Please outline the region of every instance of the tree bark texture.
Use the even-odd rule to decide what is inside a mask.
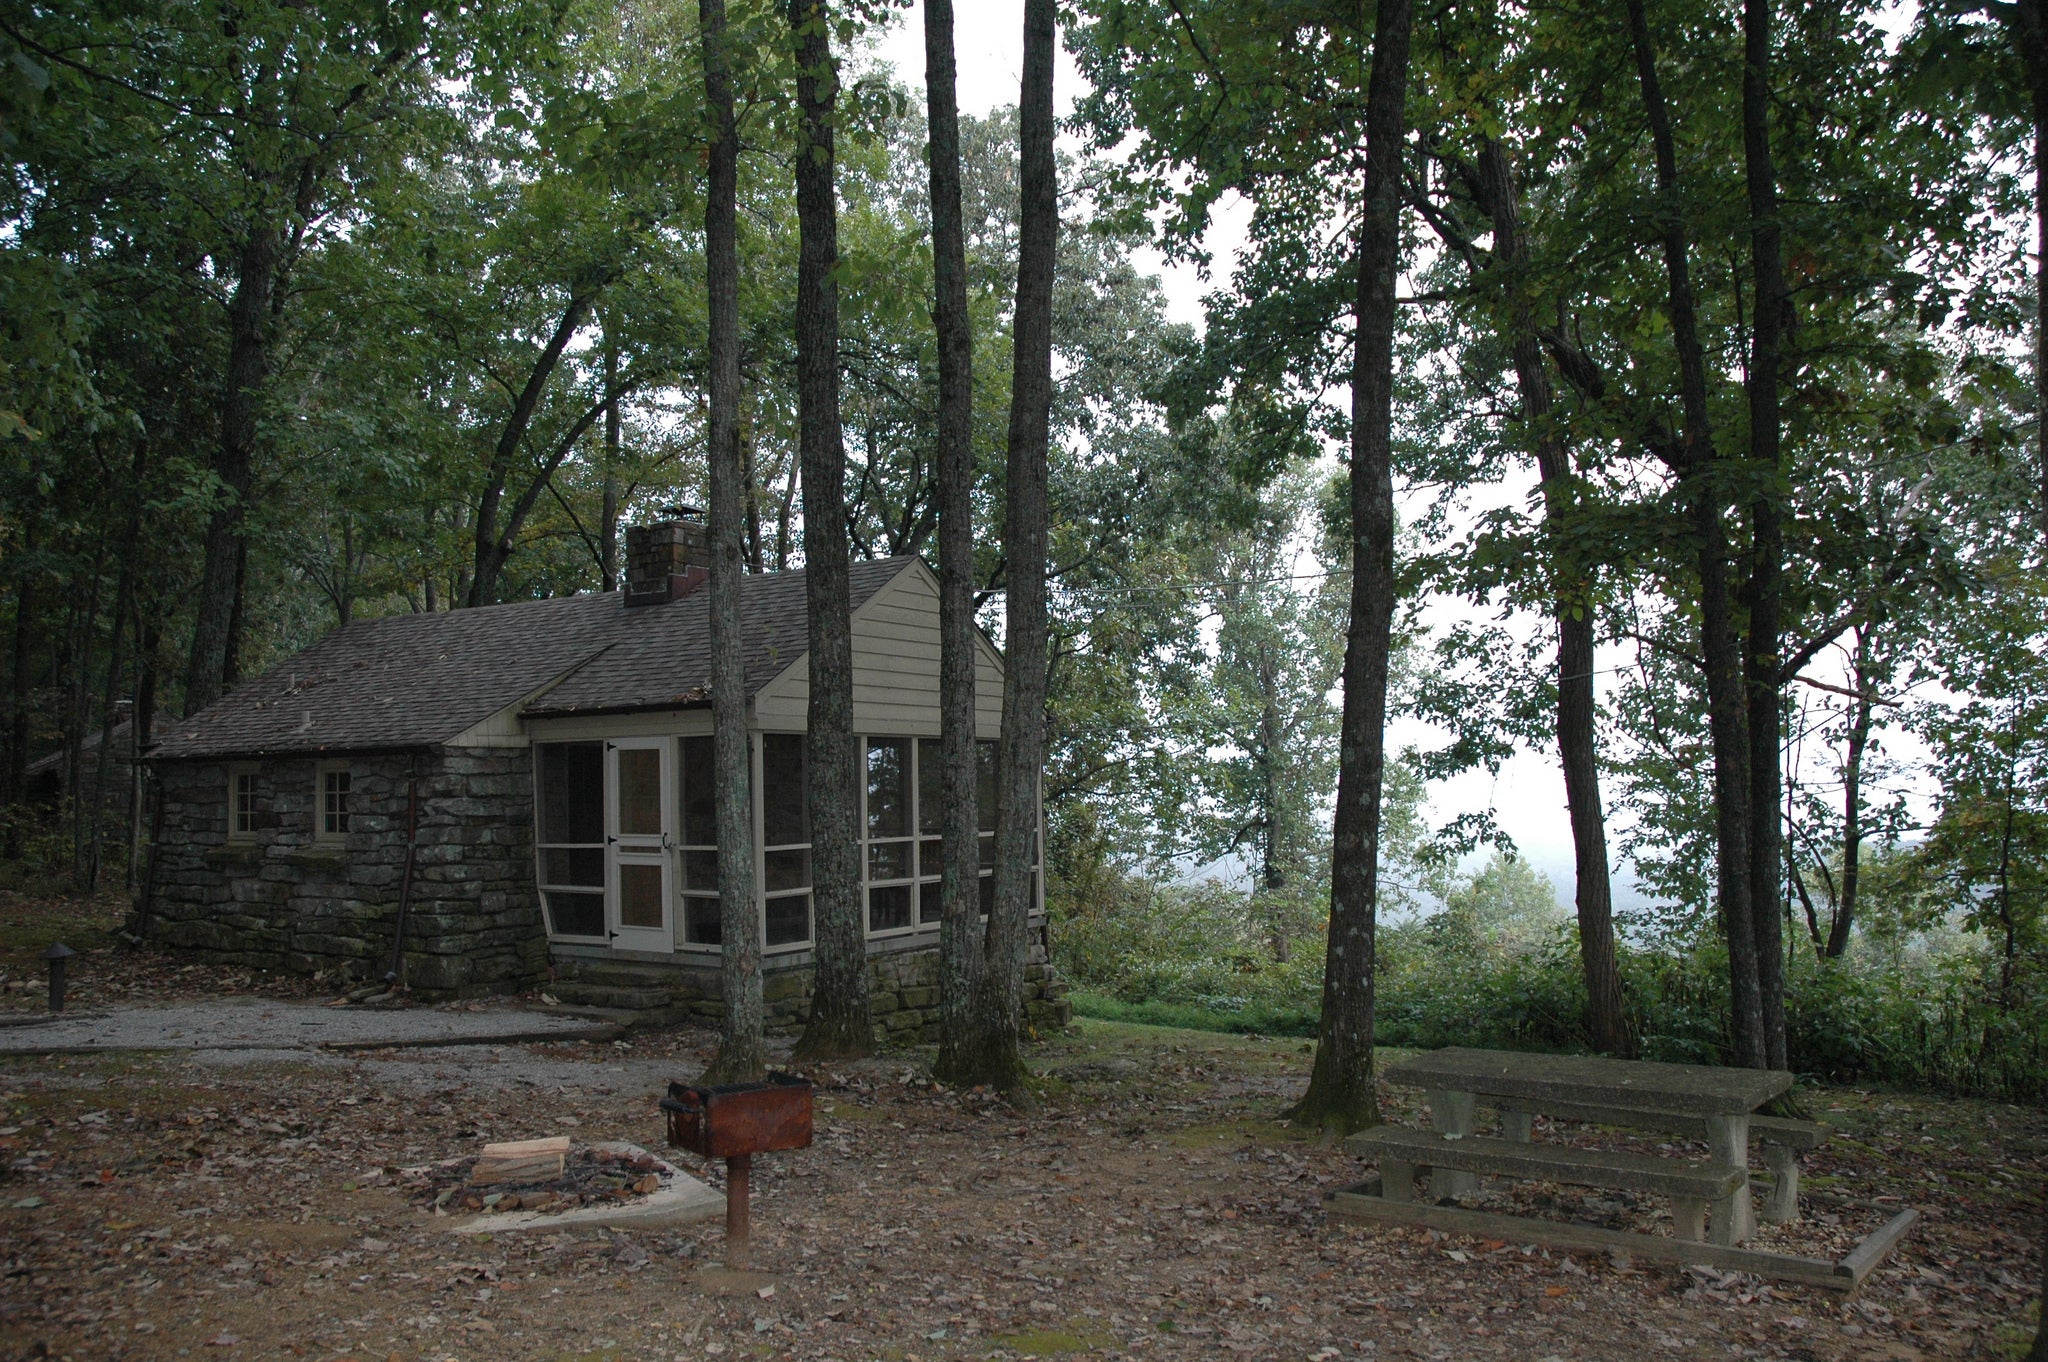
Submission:
[[[1350,451],[1353,532],[1350,613],[1344,660],[1339,777],[1333,838],[1331,906],[1318,1043],[1308,1089],[1290,1114],[1296,1123],[1316,1125],[1330,1139],[1378,1122],[1374,1079],[1374,971],[1380,829],[1392,620],[1396,602],[1391,455],[1393,348],[1400,241],[1401,185],[1412,12],[1411,0],[1383,0],[1377,7],[1367,99],[1365,195],[1354,318],[1355,334]]]
[[[1731,1030],[1737,1062],[1754,1068],[1765,1064],[1765,1041],[1750,890],[1748,728],[1742,652],[1736,636],[1721,469],[1715,456],[1704,358],[1699,339],[1689,261],[1689,244],[1678,188],[1675,137],[1659,80],[1644,0],[1628,0],[1628,16],[1655,159],[1659,233],[1667,275],[1673,339],[1678,358],[1684,428],[1673,463],[1693,534],[1700,593],[1701,638],[1714,766],[1718,898],[1730,958]]]
[[[1843,809],[1844,827],[1842,843],[1843,867],[1827,937],[1821,952],[1828,960],[1845,956],[1853,927],[1860,886],[1860,848],[1863,837],[1861,802],[1862,775],[1874,711],[1870,679],[1862,666],[1866,641],[1859,629],[1855,654],[1854,678],[1858,692],[1845,745]]]
[[[794,1053],[805,1061],[863,1056],[873,1051],[856,820],[860,760],[853,734],[848,536],[844,500],[845,462],[839,408],[837,241],[834,162],[837,74],[829,43],[829,13],[825,0],[789,0],[787,11],[796,46],[799,123],[795,180],[800,233],[796,322],[803,531],[809,628],[808,726],[816,969],[811,1015]]]
[[[1630,1053],[1613,930],[1611,883],[1597,765],[1593,603],[1590,585],[1576,582],[1577,565],[1559,563],[1555,610],[1558,632],[1558,693],[1555,725],[1574,845],[1577,923],[1587,992],[1590,1039],[1595,1050],[1618,1055]],[[1542,484],[1547,525],[1569,515],[1573,501],[1571,456],[1552,416],[1554,394],[1537,334],[1533,305],[1526,290],[1527,251],[1520,224],[1517,185],[1503,145],[1488,137],[1482,146],[1477,168],[1489,200],[1496,268],[1505,271],[1509,299],[1507,321],[1524,427],[1530,434]]]
[[[1013,379],[1006,447],[1005,590],[1006,657],[997,795],[993,908],[986,928],[985,959],[964,1078],[1014,1093],[1027,1077],[1020,1053],[1023,979],[1033,894],[1031,867],[1038,830],[1038,789],[1044,759],[1047,670],[1047,502],[1052,376],[1052,302],[1058,222],[1053,85],[1056,38],[1056,0],[1025,0],[1019,116],[1021,211],[1013,332]]]
[[[975,996],[980,984],[983,944],[980,919],[976,736],[976,653],[974,601],[972,340],[966,274],[952,0],[927,0],[924,4],[930,193],[935,285],[933,316],[938,348],[938,391],[936,467],[940,593],[941,790],[943,798],[940,961],[940,1043],[935,1072],[943,1082],[969,1077]]]
[[[195,626],[185,679],[184,713],[192,715],[217,700],[226,688],[238,600],[262,388],[268,369],[268,326],[272,313],[272,297],[283,251],[282,235],[274,223],[259,216],[242,247],[236,288],[228,307],[229,354],[220,403],[220,434],[213,461],[219,501],[211,513],[205,542],[201,581],[194,602]]]
[[[11,653],[7,759],[5,799],[9,804],[24,798],[29,754],[30,710],[33,702],[33,655],[36,632],[34,625],[38,606],[36,554],[36,523],[31,519],[24,524],[22,546],[16,565],[17,574],[14,627]]]
[[[2009,6],[2002,7],[2030,87],[2033,114],[2037,301],[2035,341],[2036,435],[2038,490],[2037,514],[2044,548],[2048,548],[2048,5],[2041,0],[2012,0]],[[2035,1356],[2045,1356],[2042,1343],[2037,1339]]]
[[[1755,298],[1747,388],[1752,479],[1748,646],[1744,666],[1748,694],[1750,895],[1765,1068],[1787,1067],[1782,930],[1781,716],[1783,529],[1779,503],[1781,419],[1779,390],[1783,339],[1790,322],[1790,297],[1784,273],[1775,167],[1769,141],[1771,13],[1769,0],[1745,0],[1743,106],[1744,149]]]
[[[617,472],[622,455],[622,405],[617,398],[618,352],[616,344],[607,336],[604,357],[604,383],[609,402],[604,417],[603,470],[599,554],[602,591],[608,593],[620,588],[619,556],[620,500]],[[711,37],[707,28],[703,33],[707,65],[707,99],[713,78],[709,70]],[[711,147],[712,175],[715,179],[720,145]],[[724,71],[728,111],[731,102],[729,66]],[[708,277],[710,265],[707,259],[707,287],[713,290],[712,303],[716,306],[716,285]],[[711,363],[716,366],[716,338],[711,339]],[[707,233],[714,205],[707,203]],[[700,22],[707,24],[711,21],[701,15],[705,7],[700,4]],[[717,18],[723,26],[722,3]],[[717,190],[715,182],[707,191],[715,195]],[[721,116],[714,106],[713,118]],[[717,396],[710,398],[715,408]],[[707,239],[707,257],[711,248]]]
[[[740,591],[743,573],[744,484],[738,437],[739,327],[737,228],[737,134],[724,0],[698,0],[707,103],[713,124],[705,214],[708,311],[710,613],[717,880],[721,904],[721,980],[724,1006],[719,1050],[706,1077],[721,1083],[758,1081],[766,1070],[760,922],[757,901]]]

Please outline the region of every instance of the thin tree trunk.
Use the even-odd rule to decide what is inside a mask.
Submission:
[[[272,314],[271,302],[282,251],[281,233],[267,220],[257,221],[243,246],[237,285],[228,308],[229,356],[220,406],[220,436],[213,463],[221,500],[211,514],[205,543],[202,576],[195,602],[195,627],[185,680],[184,713],[194,714],[220,697],[229,681],[245,551],[246,521],[252,484],[259,404],[268,366],[268,323]]]
[[[1863,642],[1859,631],[1855,678],[1859,692],[1848,737],[1844,774],[1844,821],[1842,877],[1823,954],[1825,958],[1838,959],[1846,954],[1854,921],[1860,879],[1861,807],[1861,786],[1863,767],[1874,707],[1868,688],[1869,681],[1862,668]]]
[[[1558,631],[1558,697],[1555,724],[1575,853],[1576,907],[1582,965],[1588,993],[1588,1018],[1593,1048],[1608,1054],[1627,1054],[1632,1049],[1624,1014],[1613,927],[1611,884],[1597,762],[1593,593],[1577,583],[1575,565],[1555,564],[1559,584],[1554,605]],[[1520,229],[1517,187],[1505,150],[1497,140],[1486,138],[1477,167],[1488,197],[1494,236],[1493,257],[1506,272],[1511,304],[1509,326],[1524,428],[1530,433],[1543,487],[1546,526],[1553,528],[1572,511],[1572,468],[1566,444],[1551,417],[1554,393],[1543,359],[1532,305],[1526,294],[1527,247]]]
[[[10,673],[11,689],[8,736],[5,801],[11,803],[24,798],[29,754],[30,712],[33,695],[33,652],[35,636],[33,625],[37,603],[35,585],[36,525],[32,517],[25,525],[17,569],[15,613]]]
[[[1317,1126],[1328,1140],[1378,1122],[1374,1079],[1374,973],[1380,829],[1392,621],[1396,598],[1391,452],[1396,281],[1400,254],[1401,186],[1412,13],[1411,0],[1381,0],[1376,12],[1366,114],[1365,202],[1357,280],[1351,434],[1352,582],[1344,664],[1339,776],[1333,837],[1331,906],[1318,1043],[1308,1089],[1290,1113],[1295,1123]]]
[[[975,997],[980,984],[983,945],[980,921],[976,731],[976,660],[973,553],[972,342],[966,277],[952,0],[924,0],[929,163],[935,291],[933,315],[938,347],[938,388],[936,471],[939,522],[942,853],[940,960],[940,1044],[934,1073],[944,1082],[970,1078]]]
[[[125,668],[129,621],[133,613],[135,593],[135,566],[143,512],[142,490],[148,471],[147,442],[138,441],[129,476],[129,507],[125,521],[115,607],[111,624],[110,653],[102,699],[101,732],[92,798],[90,835],[85,857],[83,891],[89,894],[97,889],[104,840],[120,683]]]
[[[1748,733],[1742,650],[1736,639],[1727,539],[1707,398],[1706,368],[1698,334],[1687,235],[1677,181],[1675,140],[1661,88],[1643,0],[1628,0],[1628,14],[1647,120],[1652,133],[1656,170],[1659,229],[1667,275],[1673,339],[1679,361],[1684,430],[1674,464],[1692,525],[1700,587],[1701,638],[1713,752],[1719,907],[1730,956],[1731,1029],[1738,1064],[1763,1068],[1766,1054],[1755,932],[1750,895]]]
[[[1753,478],[1748,650],[1745,659],[1748,706],[1750,797],[1750,892],[1766,1067],[1780,1069],[1787,1065],[1783,964],[1780,794],[1783,535],[1779,502],[1781,417],[1779,388],[1784,334],[1790,323],[1790,298],[1784,274],[1775,166],[1769,142],[1769,71],[1772,19],[1769,0],[1745,0],[1743,106],[1744,145],[1755,294],[1748,382],[1750,456]]]
[[[1047,672],[1047,489],[1052,389],[1051,312],[1058,224],[1053,89],[1056,22],[1056,0],[1025,0],[1019,122],[1021,200],[1018,266],[1013,323],[1013,377],[1006,452],[1006,510],[1003,543],[1006,565],[1005,620],[1006,655],[996,810],[994,887],[967,1077],[1009,1094],[1020,1092],[1027,1074],[1020,1053],[1024,969],[1033,896],[1032,861],[1038,829],[1038,790],[1044,755]]]
[[[2041,0],[2011,0],[2010,5],[1998,7],[2006,18],[2030,87],[2033,118],[2037,297],[2035,344],[2036,431],[2038,490],[2037,516],[2044,545],[2048,545],[2048,6]],[[2048,1346],[2037,1337],[2033,1357],[2048,1357]]]
[[[762,489],[759,483],[756,431],[752,420],[743,414],[737,419],[745,485],[747,558],[750,571],[757,574],[765,571],[762,519],[761,514]]]
[[[848,536],[845,516],[843,435],[839,410],[837,247],[835,179],[836,66],[830,50],[830,14],[825,0],[789,0],[787,11],[796,46],[799,120],[796,178],[800,238],[796,327],[809,656],[808,725],[816,972],[810,1017],[794,1053],[809,1061],[865,1056],[874,1050],[855,816],[860,758],[853,734]]]
[[[766,1070],[760,929],[756,894],[740,588],[745,569],[741,547],[744,489],[738,436],[739,328],[737,229],[737,136],[724,0],[699,0],[707,104],[713,121],[705,217],[709,336],[709,474],[710,598],[716,830],[721,917],[723,1017],[719,1050],[706,1078],[721,1083],[757,1081]]]
[[[620,497],[618,470],[622,456],[622,412],[620,402],[616,399],[618,354],[615,342],[607,335],[604,356],[604,383],[607,396],[612,398],[605,414],[600,541],[601,590],[607,593],[619,589],[619,543]],[[707,46],[707,64],[712,37],[707,26],[703,38]],[[725,75],[728,102],[730,81],[729,72]],[[714,208],[707,203],[707,225]],[[712,150],[713,161],[721,152],[715,145]],[[707,66],[707,87],[713,78]],[[721,1],[718,19],[722,25],[723,14]]]

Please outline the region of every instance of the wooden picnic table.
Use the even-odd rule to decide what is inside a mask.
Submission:
[[[1741,1171],[1736,1189],[1713,1203],[1712,1238],[1717,1244],[1737,1245],[1754,1233],[1755,1213],[1748,1186],[1750,1119],[1757,1108],[1788,1091],[1795,1080],[1791,1072],[1584,1057],[1513,1053],[1458,1047],[1428,1052],[1389,1067],[1388,1081],[1425,1088],[1438,1132],[1454,1139],[1472,1135],[1476,1105],[1483,1103],[1503,1111],[1503,1134],[1524,1143],[1531,1138],[1530,1113],[1553,1114],[1567,1119],[1670,1128],[1674,1117],[1702,1124],[1711,1163]],[[1468,1171],[1440,1170],[1432,1189],[1451,1196],[1473,1189],[1478,1175]]]

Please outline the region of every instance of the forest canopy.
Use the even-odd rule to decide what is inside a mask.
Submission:
[[[1366,776],[1346,716],[1373,646],[1387,722],[1424,721],[1434,739],[1372,758],[1368,878],[1381,929],[1381,1033],[1737,1060],[2031,1096],[2048,1091],[2048,558],[2041,269],[2048,49],[2036,0],[1893,7],[1635,0],[1625,7],[1072,2],[1060,31],[1084,78],[1060,140],[1048,469],[1047,870],[1059,962],[1098,1009],[1313,1033],[1333,915],[1359,862],[1340,805]],[[617,589],[623,526],[709,492],[705,194],[712,134],[695,3],[512,0],[502,5],[0,3],[0,797],[13,872],[88,889],[122,877],[140,805],[133,791],[73,780],[61,805],[34,800],[33,761],[131,746],[350,620]],[[938,553],[940,382],[924,95],[873,55],[893,6],[835,6],[838,352],[847,534],[854,558]],[[798,376],[797,63],[778,6],[733,3],[743,555],[753,573],[804,562]],[[975,605],[997,634],[1011,565],[1001,531],[1020,231],[1019,113],[959,120],[971,364]],[[1578,868],[1560,903],[1484,811],[1433,808],[1431,783],[1532,750],[1559,761]],[[1171,321],[1150,252],[1209,265],[1201,326]],[[1226,201],[1249,213],[1243,249],[1206,258],[1204,231]],[[1374,319],[1387,326],[1384,403],[1369,403]],[[1361,601],[1386,615],[1364,641]]]

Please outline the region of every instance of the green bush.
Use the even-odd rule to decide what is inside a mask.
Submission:
[[[2021,987],[2000,1007],[1987,984],[1993,965],[1975,937],[1950,935],[1909,951],[1869,951],[1842,961],[1819,961],[1797,940],[1788,963],[1786,1002],[1789,1062],[1796,1071],[1835,1082],[1890,1084],[2024,1102],[2048,1097],[2048,999],[2038,987]],[[1083,907],[1055,902],[1054,951],[1081,1014],[1116,1020],[1240,1033],[1314,1035],[1319,1011],[1323,950],[1319,936],[1298,941],[1286,960],[1277,959],[1245,897],[1216,885],[1172,885],[1126,876]],[[1413,1048],[1467,1045],[1501,1049],[1567,1052],[1587,1049],[1586,1000],[1573,924],[1518,943],[1473,938],[1468,924],[1431,919],[1380,927],[1376,980],[1376,1038],[1386,1045]],[[1710,940],[1697,945],[1623,946],[1619,953],[1627,1020],[1641,1058],[1676,1062],[1727,1063],[1730,1058],[1726,953]]]

